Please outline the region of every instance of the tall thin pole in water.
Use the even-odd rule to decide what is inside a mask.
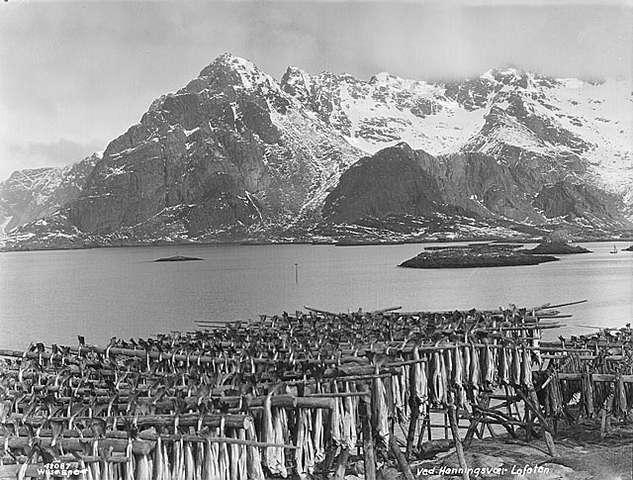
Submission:
[[[295,268],[295,283],[298,284],[298,264],[296,263],[294,264]]]

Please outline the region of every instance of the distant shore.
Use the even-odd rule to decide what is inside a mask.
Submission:
[[[351,246],[375,246],[436,243],[440,244],[463,243],[484,243],[488,242],[505,243],[519,243],[526,244],[539,243],[543,237],[518,238],[514,237],[465,237],[461,238],[423,238],[396,240],[360,239],[356,240],[350,239],[287,239],[271,240],[251,239],[222,240],[203,242],[168,242],[164,241],[148,242],[138,242],[126,244],[107,245],[60,246],[36,248],[20,248],[0,247],[0,253],[42,251],[85,250],[108,248],[155,247],[178,247],[193,246],[197,247],[220,246],[264,246],[287,245],[325,245],[346,247]],[[572,243],[588,243],[633,242],[633,237],[618,238],[614,237],[607,238],[585,238],[573,239]]]

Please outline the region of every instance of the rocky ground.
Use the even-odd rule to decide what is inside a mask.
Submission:
[[[479,475],[471,474],[470,478],[492,478],[500,480],[586,480],[593,479],[616,480],[626,480],[633,479],[633,425],[614,425],[604,439],[600,438],[599,424],[592,421],[564,427],[555,440],[558,456],[554,458],[548,455],[544,440],[534,440],[529,443],[507,437],[489,438],[481,440],[475,439],[466,454],[467,465],[472,468],[487,469],[489,471],[480,471]],[[437,473],[426,476],[421,474],[423,468],[431,469],[435,467],[436,472],[442,467],[457,469],[459,465],[454,448],[430,461],[411,462],[412,468],[420,479],[436,480],[461,477]],[[529,471],[526,466],[530,467],[535,471]]]

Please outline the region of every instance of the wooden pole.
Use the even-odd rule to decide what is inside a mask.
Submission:
[[[601,430],[600,434],[601,438],[605,437],[610,425],[609,418],[609,412],[612,408],[614,401],[614,395],[610,395],[604,403],[601,410]]]
[[[466,449],[469,448],[475,433],[477,433],[477,429],[481,421],[485,417],[482,409],[478,409],[474,414],[464,440],[463,444]],[[480,406],[484,409],[489,407],[490,398],[487,393],[483,393],[479,401],[475,398],[475,402],[478,402]]]
[[[506,406],[508,418],[512,419],[513,417],[512,405],[510,401],[510,395],[509,390],[507,385],[504,385],[504,390],[506,397]],[[512,432],[512,436],[515,437],[514,430],[511,426]]]
[[[221,443],[241,445],[262,448],[270,448],[297,449],[297,446],[264,442],[228,437],[212,437],[193,434],[159,434],[147,430],[140,433],[133,443],[135,453],[143,454],[148,444],[152,450],[154,443],[158,438],[169,441],[178,440],[203,443],[209,440],[213,443]],[[113,447],[115,452],[124,451],[129,437],[126,431],[110,431],[105,433],[105,438],[97,438],[80,436],[79,432],[66,432],[67,438],[58,439],[57,444],[61,441],[68,441],[68,447],[61,445],[69,451],[78,451],[76,445],[89,444],[95,440],[99,442],[105,442],[99,444]],[[9,447],[21,448],[28,444],[29,438],[20,436],[9,437]],[[47,446],[52,442],[51,430],[42,432],[41,444]],[[0,442],[5,441],[5,437],[0,436]]]
[[[427,419],[428,413],[424,413],[426,414],[422,415],[421,420],[419,420],[420,428],[418,434],[418,439],[416,445],[418,451],[420,451],[423,443],[424,441],[424,436],[426,431]]]
[[[373,440],[373,434],[370,420],[371,416],[371,410],[369,390],[368,386],[364,386],[363,390],[367,395],[360,398],[360,415],[362,427],[364,466],[365,480],[376,480],[376,465]]]
[[[544,430],[543,434],[547,445],[548,450],[551,456],[555,457],[558,456],[551,431],[551,428],[547,420],[540,410],[540,406],[536,392],[533,386],[530,386],[528,389],[530,397],[534,406],[535,413],[539,419],[543,424]]]
[[[457,417],[456,408],[454,404],[448,404],[448,417],[453,437],[455,444],[456,451],[459,463],[462,470],[462,480],[469,480],[468,468],[464,452],[464,449],[460,438],[458,425],[458,421]]]
[[[90,438],[61,438],[55,443],[67,451],[84,452],[86,445],[91,445],[94,440]],[[128,439],[104,438],[96,440],[99,442],[99,447],[110,447],[117,452],[125,452],[128,444]],[[0,443],[5,444],[12,449],[22,449],[30,446],[31,439],[24,437],[7,437],[1,436]],[[148,454],[154,447],[154,442],[150,441],[137,439],[132,441],[132,451],[136,454]],[[40,438],[38,441],[41,446],[50,447],[53,440],[52,438]]]
[[[444,440],[449,438],[449,424],[448,415],[446,411],[444,411],[443,416]]]
[[[478,406],[474,406],[475,410],[482,413],[484,417],[489,416],[493,418],[499,422],[508,432],[512,438],[516,438],[516,434],[511,426],[519,422],[515,423],[513,418],[504,414],[501,412],[496,411],[491,408],[485,408]],[[495,434],[491,432],[491,434],[494,438]],[[482,420],[478,420],[481,422]]]
[[[327,474],[332,468],[334,461],[336,457],[336,451],[337,447],[333,445],[330,445],[327,450],[323,464],[324,466],[324,472]]]
[[[525,428],[526,442],[530,442],[532,438],[532,434],[533,430],[531,417],[530,410],[526,407],[524,410]]]
[[[529,387],[527,395],[520,387],[515,390],[522,396],[525,404],[525,408],[529,408],[536,415],[543,430],[543,435],[550,455],[554,457],[558,456],[551,431],[551,426],[542,412],[540,406],[536,392],[533,386]]]
[[[420,402],[417,394],[424,392],[417,392],[415,372],[415,368],[410,368],[409,373],[409,406],[411,411],[407,436],[406,457],[410,458],[413,448],[420,410]]]
[[[349,455],[349,449],[345,447],[341,452],[338,458],[336,471],[334,476],[335,480],[344,480],[345,476],[345,473],[348,461]]]
[[[396,439],[394,435],[390,435],[389,445],[391,453],[395,456],[399,469],[404,476],[406,480],[415,480],[413,474],[405,456],[401,451]]]
[[[246,429],[251,425],[253,421],[251,416],[247,415],[215,414],[208,415],[192,414],[184,414],[180,415],[172,414],[158,414],[154,415],[148,415],[132,416],[128,415],[99,417],[94,417],[78,416],[73,418],[73,422],[90,422],[96,420],[103,421],[109,424],[114,422],[123,423],[134,423],[139,427],[160,426],[165,427],[174,426],[176,418],[179,426],[193,426],[200,425],[212,427],[218,427],[222,422],[226,427],[233,428]],[[68,422],[72,417],[54,416],[56,417],[29,416],[25,418],[25,414],[11,414],[6,421],[10,422],[17,422],[32,426],[37,427],[49,422]]]

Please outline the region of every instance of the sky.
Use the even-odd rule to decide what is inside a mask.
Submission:
[[[366,78],[385,70],[403,77],[430,80],[461,78],[480,74],[493,67],[512,65],[554,76],[631,79],[633,70],[633,4],[629,1],[508,0],[384,1],[344,1],[137,2],[30,2],[12,0],[0,3],[0,181],[16,169],[68,165],[95,151],[104,150],[109,142],[139,120],[154,98],[182,87],[216,57],[226,51],[249,59],[278,79],[290,64],[314,73],[326,70]]]

